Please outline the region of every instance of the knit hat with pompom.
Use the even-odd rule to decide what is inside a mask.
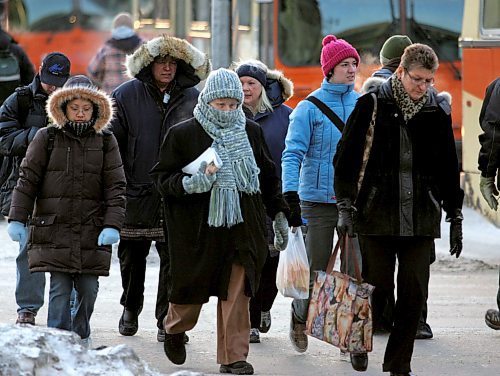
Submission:
[[[338,39],[333,35],[328,35],[323,38],[322,44],[323,48],[322,48],[320,61],[323,73],[325,77],[333,70],[335,66],[345,59],[351,57],[355,59],[359,65],[360,60],[360,56],[354,47],[346,41],[342,39]]]

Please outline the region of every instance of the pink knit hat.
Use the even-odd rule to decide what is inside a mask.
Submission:
[[[328,35],[324,37],[322,42],[323,48],[322,48],[320,61],[323,73],[326,77],[330,71],[332,71],[335,66],[343,60],[350,57],[355,58],[359,65],[360,57],[358,53],[354,47],[346,41],[342,39],[338,39],[333,35]]]

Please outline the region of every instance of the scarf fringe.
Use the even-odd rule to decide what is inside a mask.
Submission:
[[[232,167],[234,174],[235,179],[238,190],[247,193],[252,194],[260,192],[259,185],[260,187],[258,176],[259,176],[260,170],[256,164],[254,159],[244,158],[236,161],[232,161]]]
[[[243,219],[240,207],[239,193],[233,189],[214,187],[211,192],[208,221],[209,226],[218,227],[225,226],[229,228],[235,224],[243,222]]]

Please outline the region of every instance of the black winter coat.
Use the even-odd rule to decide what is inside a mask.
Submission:
[[[489,94],[489,101],[486,94],[481,110],[479,120],[480,125],[483,132],[479,137],[481,148],[479,152],[478,163],[478,167],[483,177],[493,177],[497,175],[497,171],[500,166],[500,79],[496,78],[487,88],[485,93]]]
[[[441,102],[433,90],[429,90],[429,99],[422,109],[406,123],[403,116],[392,95],[390,80],[382,84],[377,92],[378,108],[373,143],[362,186],[357,196],[357,183],[363,156],[366,134],[373,111],[374,103],[371,95],[367,94],[359,98],[356,106],[350,117],[342,135],[341,146],[337,152],[334,183],[338,199],[349,198],[354,202],[357,210],[356,231],[363,235],[416,236],[440,237],[441,206],[449,214],[453,214],[454,210],[462,207],[463,192],[460,188],[458,163],[451,123],[450,108],[448,104]]]
[[[19,177],[19,167],[29,145],[38,130],[47,125],[48,121],[47,115],[45,107],[48,96],[42,89],[38,74],[26,88],[28,95],[26,96],[27,100],[30,104],[27,113],[18,105],[24,101],[18,98],[20,94],[17,91],[8,97],[0,109],[0,154],[4,156],[0,172],[0,210],[3,215],[8,215],[13,190]]]
[[[186,194],[182,184],[183,177],[187,175],[180,170],[212,145],[213,141],[194,118],[170,128],[162,147],[160,161],[152,172],[159,190],[166,199],[166,220],[171,267],[169,277],[171,281],[170,302],[180,304],[201,304],[207,302],[210,296],[216,296],[222,299],[227,299],[227,290],[233,262],[239,262],[244,266],[247,279],[245,293],[251,297],[256,291],[260,278],[260,274],[268,252],[266,237],[266,212],[272,218],[281,211],[288,215],[288,208],[281,194],[279,180],[275,172],[275,167],[265,142],[262,129],[255,123],[247,119],[246,130],[260,173],[259,177],[261,193],[252,195],[240,193],[240,203],[244,221],[230,228],[222,227],[209,227],[208,220],[210,192],[199,194]]]
[[[116,106],[115,116],[111,122],[112,129],[118,142],[127,180],[127,209],[124,227],[133,228],[161,228],[161,196],[155,188],[148,171],[158,162],[161,143],[168,129],[173,125],[191,117],[198,98],[199,91],[195,88],[178,89],[171,97],[168,105],[163,104],[163,97],[158,88],[147,80],[133,79],[126,82],[113,91],[112,96],[115,100]]]

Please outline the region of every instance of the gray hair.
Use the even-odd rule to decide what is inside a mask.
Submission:
[[[402,56],[400,65],[407,70],[410,70],[416,68],[423,68],[434,72],[438,69],[439,63],[438,57],[434,51],[430,46],[423,44],[418,43],[414,43],[407,47],[406,47]]]

